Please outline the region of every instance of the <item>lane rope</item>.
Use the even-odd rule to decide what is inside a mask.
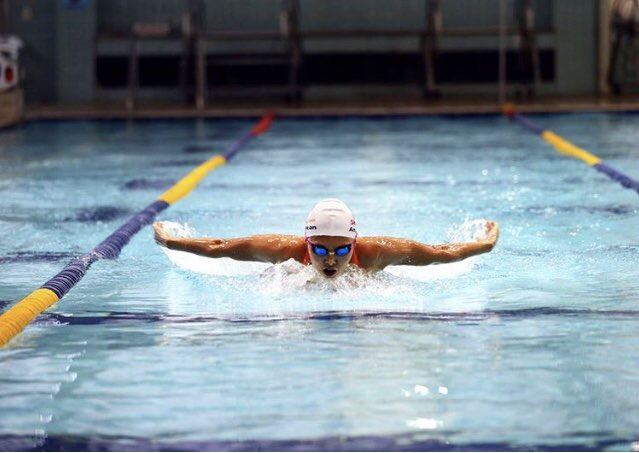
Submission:
[[[159,213],[189,194],[207,174],[229,161],[250,141],[268,130],[274,118],[274,114],[267,114],[247,133],[229,147],[224,154],[213,156],[194,169],[160,196],[155,201],[133,216],[91,251],[74,259],[60,272],[37,289],[16,303],[0,316],[0,347],[5,345],[41,313],[52,306],[74,287],[83,277],[94,262],[103,259],[117,259],[124,246],[145,226],[151,223]]]
[[[577,146],[551,131],[545,130],[517,111],[514,105],[510,104],[506,104],[502,106],[502,112],[510,119],[516,122],[529,131],[538,135],[544,140],[552,146],[561,154],[580,160],[620,184],[625,188],[633,190],[639,194],[639,182],[631,177],[609,165],[597,156],[584,149]]]

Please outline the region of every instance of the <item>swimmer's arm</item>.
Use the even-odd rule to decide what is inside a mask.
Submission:
[[[221,258],[225,257],[241,261],[254,261],[276,263],[285,261],[291,258],[301,261],[305,250],[305,243],[303,237],[274,234],[225,239],[211,238],[182,238],[174,237],[167,233],[159,221],[153,225],[155,233],[155,239],[157,243],[173,250],[178,250],[212,258]]]
[[[486,222],[486,238],[466,243],[455,243],[436,245],[428,245],[412,240],[395,238],[375,237],[364,238],[369,245],[362,244],[362,249],[366,248],[369,252],[366,267],[373,269],[382,269],[387,266],[394,265],[407,265],[422,266],[432,264],[456,262],[477,255],[492,251],[499,237],[499,228],[496,222]]]

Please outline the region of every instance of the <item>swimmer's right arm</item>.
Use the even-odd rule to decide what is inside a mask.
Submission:
[[[202,256],[213,258],[221,258],[225,257],[241,261],[254,261],[276,263],[285,261],[291,258],[302,261],[305,249],[304,237],[281,235],[275,234],[223,239],[213,238],[180,238],[172,236],[166,231],[161,222],[153,223],[155,234],[155,239],[157,243],[170,249],[192,253]]]

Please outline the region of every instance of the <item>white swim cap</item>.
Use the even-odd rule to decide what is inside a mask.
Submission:
[[[322,236],[336,236],[352,238],[357,238],[356,223],[352,213],[345,203],[337,199],[324,199],[315,205],[309,214],[306,222],[305,233],[305,237]]]

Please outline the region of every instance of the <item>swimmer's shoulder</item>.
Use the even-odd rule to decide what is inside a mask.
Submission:
[[[306,244],[304,236],[287,235],[277,234],[275,235],[269,235],[275,248],[276,248],[281,255],[282,261],[285,261],[292,258],[299,262],[303,262],[306,251]]]
[[[304,238],[300,236],[276,234],[259,234],[255,235],[228,240],[235,244],[235,248],[242,251],[242,256],[250,257],[245,260],[261,261],[275,263],[283,262],[292,258],[298,261],[302,261],[305,248]]]
[[[388,247],[392,238],[381,236],[369,236],[367,237],[361,237],[357,238],[356,250],[361,267],[368,271],[382,270],[384,266],[380,264],[383,262],[383,255]]]
[[[382,236],[370,236],[358,238],[356,247],[361,267],[368,271],[376,271],[381,270],[390,265],[396,264],[404,260],[404,258],[412,252],[415,246],[416,242],[410,239]]]

